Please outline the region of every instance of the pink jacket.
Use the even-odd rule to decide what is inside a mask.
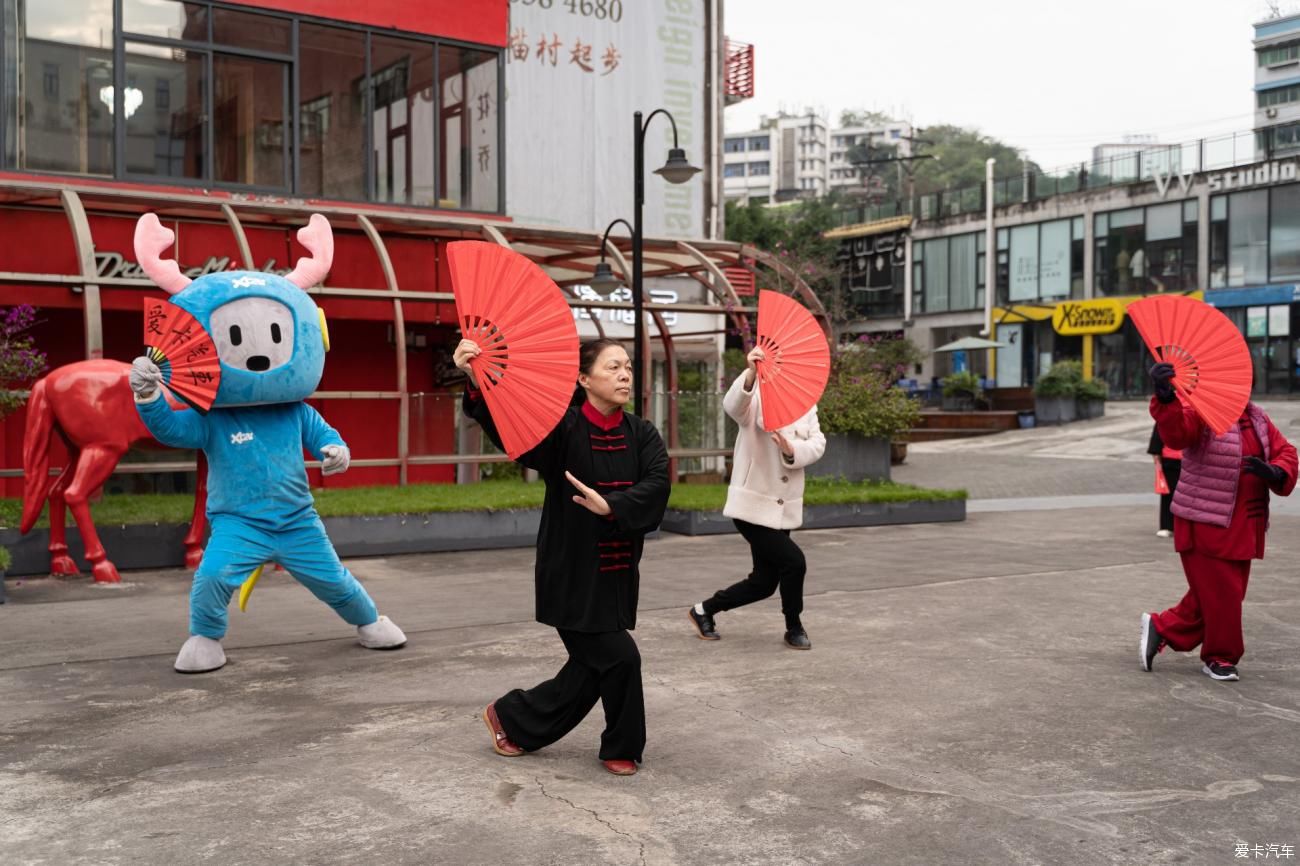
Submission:
[[[1174,514],[1185,519],[1227,528],[1231,524],[1242,467],[1243,448],[1240,429],[1235,425],[1218,437],[1189,410],[1178,402],[1163,405],[1152,399],[1152,414],[1160,428],[1160,435],[1167,445],[1183,446],[1182,471],[1175,493],[1171,509]],[[1265,413],[1251,402],[1246,413],[1263,448],[1263,460],[1283,466],[1288,476],[1278,493],[1286,495],[1295,484],[1296,475],[1294,451],[1272,424]],[[1274,453],[1285,450],[1288,454]]]

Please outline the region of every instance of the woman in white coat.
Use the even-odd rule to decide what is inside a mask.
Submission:
[[[723,400],[724,409],[739,425],[733,457],[733,468],[724,514],[732,519],[751,547],[753,569],[748,577],[689,609],[688,614],[702,640],[719,640],[714,619],[715,614],[770,597],[779,588],[786,625],[785,644],[793,649],[808,650],[812,645],[800,620],[806,563],[803,553],[790,536],[790,531],[801,526],[805,468],[818,460],[824,453],[826,441],[820,429],[815,407],[789,427],[770,433],[764,432],[755,362],[765,358],[763,350],[756,348],[748,354],[746,371],[733,383]]]

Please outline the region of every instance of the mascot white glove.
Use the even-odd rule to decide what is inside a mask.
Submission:
[[[331,444],[322,447],[321,452],[323,456],[322,469],[322,474],[326,476],[346,472],[350,464],[350,451],[346,445],[339,445]]]
[[[156,393],[162,378],[161,370],[149,357],[141,356],[134,359],[129,375],[129,384],[136,397],[142,401],[147,401],[152,399]]]

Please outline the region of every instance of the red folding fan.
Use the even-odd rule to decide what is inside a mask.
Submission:
[[[764,429],[774,431],[792,424],[809,411],[821,397],[828,380],[830,368],[829,345],[824,331],[810,312],[795,300],[776,291],[762,290],[759,296],[757,345],[767,357],[756,364]]]
[[[217,350],[209,334],[189,312],[168,301],[146,298],[144,302],[144,334],[145,354],[160,367],[163,384],[174,394],[200,412],[206,413],[212,406],[220,386],[221,370]]]
[[[447,245],[448,261],[463,338],[476,342],[483,351],[470,363],[509,457],[516,458],[536,445],[558,424],[573,396],[578,369],[579,342],[573,314],[558,286],[531,260],[500,245],[475,241],[460,241]]]
[[[1208,304],[1183,295],[1157,295],[1135,302],[1128,307],[1128,313],[1156,361],[1171,363],[1176,371],[1172,383],[1179,396],[1191,405],[1216,435],[1221,435],[1238,421],[1249,400],[1253,382],[1253,365],[1247,345],[1241,333],[1223,313]]]

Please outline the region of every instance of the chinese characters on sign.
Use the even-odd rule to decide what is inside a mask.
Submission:
[[[510,34],[507,57],[509,62],[526,61],[531,57],[545,66],[558,67],[560,63],[560,51],[568,44],[556,33],[542,33],[535,46],[531,46],[526,30],[519,28]],[[577,38],[569,49],[569,65],[575,65],[585,73],[592,73],[597,70],[593,57],[594,45]],[[601,76],[606,76],[618,69],[623,56],[614,43],[610,42],[600,57]]]
[[[1234,859],[1295,859],[1295,846],[1291,844],[1279,844],[1275,843],[1251,845],[1243,841],[1236,841]]]
[[[631,326],[635,324],[632,309],[614,309],[596,308],[589,310],[576,306],[572,308],[575,320],[589,320],[593,319]],[[630,303],[632,299],[631,288],[621,287],[607,297],[603,297],[589,286],[579,285],[573,287],[578,299],[586,301],[607,301]],[[671,290],[650,289],[648,301],[652,303],[678,303],[679,293]],[[662,316],[666,326],[673,327],[678,324],[678,314],[674,311],[663,311]]]

